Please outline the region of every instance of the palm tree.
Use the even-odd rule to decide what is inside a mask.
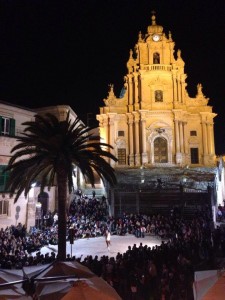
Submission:
[[[87,180],[94,186],[94,180],[96,172],[102,180],[106,181],[111,185],[116,184],[116,178],[114,170],[106,160],[107,159],[117,160],[115,156],[109,152],[111,145],[91,139],[91,132],[92,128],[84,126],[78,117],[72,122],[68,113],[65,120],[59,121],[57,117],[49,113],[44,116],[38,115],[35,116],[35,121],[29,121],[23,123],[26,127],[21,137],[18,137],[18,144],[11,149],[12,156],[5,171],[10,171],[9,179],[6,188],[12,195],[15,194],[15,203],[23,192],[27,195],[31,187],[32,183],[39,181],[41,192],[46,187],[50,187],[56,184],[58,189],[58,260],[66,260],[66,203],[68,192],[71,193],[73,186],[74,169],[76,165]]]

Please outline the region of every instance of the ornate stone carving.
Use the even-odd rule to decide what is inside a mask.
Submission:
[[[103,100],[106,106],[113,105],[116,103],[116,97],[114,93],[114,86],[113,84],[109,84],[109,89],[108,98]]]
[[[126,148],[126,142],[125,138],[120,138],[122,137],[118,138],[117,138],[115,142],[115,143],[118,149],[119,148]]]

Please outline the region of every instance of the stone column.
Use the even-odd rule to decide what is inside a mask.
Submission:
[[[180,142],[180,152],[183,153],[184,153],[184,145],[183,130],[183,123],[181,120],[179,123],[179,128]]]
[[[184,99],[185,101],[185,87],[186,85],[185,80],[187,76],[185,75],[187,74],[182,74],[181,77],[181,102],[184,103],[185,103]]]
[[[128,115],[128,129],[129,137],[128,135],[129,145],[129,165],[132,166],[134,165],[134,146],[133,142],[134,144],[133,137],[134,139],[133,128],[133,117],[132,115]]]
[[[182,81],[178,80],[178,102],[181,102],[181,82]]]
[[[109,144],[114,147],[115,147],[115,118],[115,114],[109,114]],[[111,159],[110,162],[111,166],[114,166],[115,165],[115,161]],[[114,149],[110,149],[110,151],[114,156],[115,154],[115,148]]]
[[[138,110],[139,108],[139,102],[138,87],[138,73],[134,73],[134,110]]]
[[[212,151],[213,156],[215,153],[215,148],[214,135],[213,122],[210,127],[211,135],[211,137]]]
[[[187,143],[188,139],[187,138],[187,122],[183,122],[183,131],[184,145],[184,153],[187,154],[188,154],[188,147]]]
[[[129,112],[132,111],[133,101],[133,75],[129,74],[127,75],[128,79],[128,98],[129,108]]]
[[[139,98],[140,96],[139,103],[138,108],[142,109],[141,108],[142,106],[143,94],[143,82],[144,78],[142,74],[143,72],[143,70],[139,70],[140,73],[139,78]]]
[[[146,115],[142,116],[141,122],[142,130],[142,164],[147,163],[148,161],[147,157],[146,144],[146,120],[145,116]]]
[[[135,122],[134,120],[135,124],[135,165],[140,165],[140,144],[139,139],[140,141],[139,130],[139,120],[140,122],[139,115],[137,114],[135,114]]]
[[[178,124],[178,120],[175,120],[175,134],[176,148],[176,152],[179,153],[180,151],[180,144],[179,131]]]
[[[212,149],[212,138],[211,131],[212,133],[211,129],[212,125],[208,123],[207,124],[207,133],[208,147],[208,154],[211,154],[209,155],[213,154]]]
[[[180,165],[181,163],[182,165],[182,161],[181,146],[181,132],[180,121],[176,120],[175,121],[175,126],[176,142],[176,152],[175,156],[176,160],[176,164]]]
[[[174,71],[172,76],[173,80],[173,92],[174,100],[176,103],[177,99],[177,81],[175,72]]]
[[[206,125],[205,120],[203,123],[202,121],[202,125],[203,141],[203,151],[204,155],[207,155],[208,153],[208,148],[207,133]]]

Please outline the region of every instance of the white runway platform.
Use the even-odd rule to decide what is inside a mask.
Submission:
[[[85,257],[89,255],[95,256],[96,254],[99,258],[107,254],[109,257],[116,257],[118,252],[123,253],[127,251],[129,246],[133,246],[135,243],[138,247],[141,243],[150,247],[161,244],[161,240],[157,237],[148,235],[143,238],[137,238],[133,235],[129,235],[123,236],[111,235],[111,242],[110,251],[107,250],[105,239],[104,237],[91,238],[87,239],[83,239],[75,240],[73,246],[67,241],[67,254],[71,254],[71,247],[72,249],[72,256],[78,258],[82,256],[81,260]],[[40,252],[44,254],[48,252],[51,253],[52,251],[57,252],[57,246],[53,245],[49,245],[48,247],[43,247]]]

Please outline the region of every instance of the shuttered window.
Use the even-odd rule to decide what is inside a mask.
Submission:
[[[7,200],[0,200],[0,216],[6,216],[8,215],[9,207],[9,201]]]
[[[5,116],[0,116],[0,135],[11,136],[15,136],[15,120],[11,118],[3,117]]]
[[[0,192],[2,192],[6,191],[5,189],[6,183],[8,179],[9,175],[9,173],[7,172],[4,173],[4,169],[7,167],[4,165],[0,165]]]

